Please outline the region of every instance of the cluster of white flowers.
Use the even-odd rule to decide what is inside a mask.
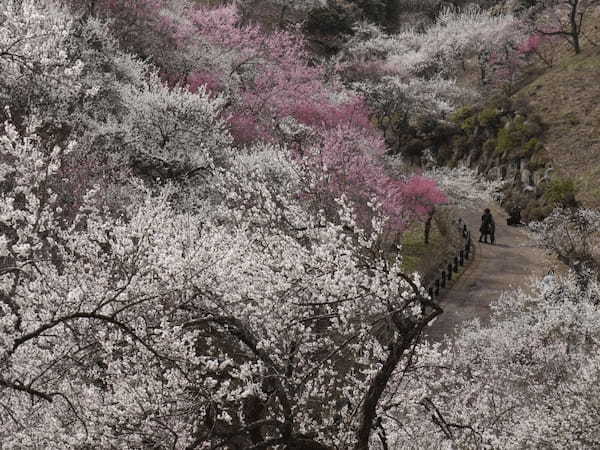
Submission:
[[[303,429],[329,445],[351,447],[362,424],[363,400],[381,368],[380,359],[403,355],[394,346],[407,347],[413,341],[405,335],[407,326],[421,327],[430,319],[421,308],[422,289],[418,277],[404,277],[400,259],[391,264],[380,251],[378,234],[360,230],[353,210],[342,200],[339,205],[340,224],[331,222],[302,198],[303,182],[310,178],[289,156],[289,151],[265,144],[232,156],[227,169],[215,170],[207,184],[184,192],[168,187],[158,193],[140,192],[120,219],[96,208],[90,194],[71,225],[62,222],[54,194],[47,186],[60,167],[59,148],[45,155],[38,136],[21,137],[15,127],[7,124],[2,140],[3,172],[13,187],[0,198],[5,268],[1,282],[3,320],[0,325],[2,384],[0,437],[7,446],[34,446],[46,441],[50,447],[74,447],[82,444],[140,446],[164,441],[186,446],[198,439],[218,445],[236,431],[246,440],[244,429],[264,420],[272,421],[278,435],[291,439]],[[393,332],[385,349],[370,328],[389,320]],[[250,401],[265,409],[258,417],[246,408]],[[383,217],[374,226],[380,230]]]
[[[457,168],[439,167],[434,167],[424,172],[424,175],[436,181],[440,187],[446,194],[454,205],[462,207],[473,206],[482,202],[489,202],[500,199],[501,190],[505,182],[502,180],[489,180],[485,179],[479,175],[473,170],[465,166],[455,167]]]
[[[597,270],[600,266],[600,212],[592,209],[572,209],[556,208],[547,218],[540,222],[531,223],[529,227],[538,246],[555,254],[567,265],[577,270]]]
[[[394,98],[412,113],[419,115],[425,112],[434,116],[441,116],[467,100],[472,101],[477,95],[477,89],[467,89],[456,86],[454,80],[464,61],[482,54],[497,51],[502,54],[503,47],[519,40],[521,33],[517,20],[510,14],[496,15],[474,6],[464,10],[448,9],[442,10],[435,23],[423,32],[411,29],[390,35],[369,24],[357,25],[355,36],[349,42],[341,57],[342,63],[357,67],[377,64],[380,75],[376,81],[367,83],[373,97]],[[357,83],[357,88],[365,92],[364,83]],[[397,90],[396,94],[390,92],[391,87]]]
[[[55,103],[57,108],[79,93],[81,86],[79,79],[84,67],[82,61],[69,58],[67,53],[68,41],[74,27],[73,19],[65,12],[50,2],[40,4],[30,1],[18,2],[9,0],[0,3],[0,16],[3,20],[0,24],[0,71],[2,75],[0,101],[4,106],[12,99],[22,96],[22,101],[32,95],[43,97],[46,101]]]
[[[468,103],[477,99],[476,93],[472,90],[459,86],[454,80],[437,77],[426,80],[419,78],[410,78],[405,80],[396,76],[385,76],[374,81],[366,81],[354,83],[353,87],[371,101],[378,112],[385,113],[403,113],[409,117],[409,123],[414,123],[415,119],[426,117],[444,118],[455,109],[456,105]]]
[[[408,438],[415,448],[529,448],[545,444],[554,448],[587,447],[600,441],[600,433],[595,424],[599,417],[599,367],[598,345],[600,334],[600,285],[593,278],[584,288],[573,275],[555,277],[554,283],[535,283],[528,294],[522,291],[507,292],[493,307],[493,317],[488,326],[475,322],[464,328],[455,341],[444,349],[437,345],[425,344],[416,351],[415,371],[399,374],[394,391],[390,390],[389,404],[382,406],[383,426],[387,432],[388,448],[404,448]]]
[[[202,86],[194,94],[182,87],[169,88],[153,73],[141,86],[123,85],[121,89],[121,97],[127,112],[120,125],[126,138],[137,152],[169,162],[177,161],[185,163],[193,168],[208,165],[213,157],[220,153],[230,145],[231,139],[226,131],[225,121],[219,117],[224,101],[222,97],[210,98]]]

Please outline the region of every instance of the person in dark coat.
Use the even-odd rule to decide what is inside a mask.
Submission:
[[[490,236],[491,243],[493,243],[494,238],[491,232],[495,231],[495,224],[489,208],[486,208],[482,217],[482,222],[480,227],[480,231],[481,235],[480,234],[479,242],[488,243],[488,236]]]
[[[520,224],[521,218],[521,216],[519,208],[515,206],[514,206],[510,209],[509,216],[507,219],[507,225],[511,226],[515,226]]]

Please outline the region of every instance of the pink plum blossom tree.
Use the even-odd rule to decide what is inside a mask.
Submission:
[[[231,142],[223,134],[222,120],[226,121],[235,146],[240,147],[260,141],[284,144],[298,157],[309,158],[323,152],[312,152],[309,148],[326,149],[327,157],[348,165],[328,174],[329,184],[321,183],[320,188],[335,194],[352,191],[352,200],[365,205],[374,195],[394,220],[389,223],[399,227],[416,218],[414,204],[403,209],[401,191],[406,181],[393,179],[386,173],[380,160],[385,151],[382,138],[370,120],[371,113],[362,96],[346,89],[320,64],[312,60],[306,50],[304,41],[296,29],[267,32],[258,25],[242,23],[238,9],[233,5],[210,9],[205,7],[188,5],[183,1],[170,4],[157,0],[138,3],[121,0],[88,4],[87,13],[110,20],[103,30],[97,19],[90,19],[78,35],[91,35],[95,38],[81,44],[80,53],[85,54],[85,102],[92,120],[85,118],[82,135],[102,154],[118,155],[113,149],[126,150],[123,160],[144,172],[165,178],[193,173],[206,166],[201,155],[210,152],[214,162],[218,162],[219,149]],[[151,52],[165,86],[156,79],[155,70],[115,49],[115,43],[103,44],[107,49],[92,56],[89,50],[111,32],[130,49],[145,57]],[[283,122],[293,122],[311,132],[291,137],[282,131]],[[439,192],[423,191],[432,195],[421,200],[426,209],[444,198]],[[319,158],[305,163],[321,172],[327,169]],[[343,129],[347,138],[332,140],[331,136]],[[106,75],[108,68],[118,76],[113,79]],[[210,139],[207,127],[214,131]],[[103,102],[109,95],[113,101]],[[144,51],[131,47],[142,46]],[[352,178],[343,175],[352,172]]]
[[[383,204],[385,212],[392,217],[395,226],[400,226],[419,216],[420,212],[445,199],[437,189],[423,190],[421,200],[414,195],[403,195],[403,189],[411,184],[401,180],[395,180],[385,173],[381,160],[385,150],[383,139],[369,120],[371,112],[361,97],[346,90],[334,80],[328,83],[323,66],[311,64],[302,39],[296,34],[289,31],[264,32],[258,25],[241,25],[237,10],[232,6],[213,10],[199,9],[192,18],[200,36],[225,54],[228,77],[220,81],[224,91],[231,93],[230,120],[233,135],[238,144],[249,143],[258,139],[274,142],[278,140],[296,149],[298,155],[308,159],[307,164],[324,174],[325,186],[333,193],[352,192],[352,198],[364,204],[372,195]],[[295,138],[289,142],[280,132],[280,123],[290,120],[311,130],[310,139],[300,142]],[[410,198],[411,205],[404,208],[403,201]]]

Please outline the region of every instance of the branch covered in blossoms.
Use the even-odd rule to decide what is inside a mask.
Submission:
[[[579,272],[592,270],[597,271],[600,266],[600,250],[597,245],[600,237],[600,212],[590,209],[570,209],[556,208],[547,218],[540,222],[530,223],[530,228],[537,243],[540,247],[553,253],[566,265]]]
[[[332,223],[322,212],[311,209],[301,192],[310,172],[290,159],[287,150],[264,144],[232,159],[228,169],[215,169],[206,185],[189,187],[187,192],[168,187],[154,193],[137,185],[137,199],[118,218],[95,206],[95,191],[89,192],[75,219],[64,223],[49,181],[59,173],[63,149],[46,155],[33,128],[23,137],[8,123],[1,141],[4,190],[0,203],[2,230],[0,249],[2,258],[0,344],[2,425],[0,434],[5,445],[38,445],[41,441],[57,447],[122,444],[133,447],[164,445],[180,447],[226,446],[239,441],[248,449],[312,442],[319,445],[366,448],[383,390],[422,330],[441,310],[426,298],[418,276],[408,276],[401,271],[401,258],[391,263],[380,246],[385,217],[373,209],[370,232],[362,229],[349,202],[338,197],[338,220]],[[376,330],[387,328],[385,337]]]
[[[548,276],[532,285],[528,293],[521,291],[509,291],[492,305],[492,318],[487,326],[476,321],[460,330],[456,339],[445,348],[430,343],[415,350],[414,370],[399,373],[381,406],[382,426],[386,432],[388,448],[402,447],[407,440],[419,447],[517,448],[541,446],[596,446],[600,441],[598,426],[599,362],[598,354],[600,287],[593,278],[582,284],[577,276],[571,274],[564,276]]]

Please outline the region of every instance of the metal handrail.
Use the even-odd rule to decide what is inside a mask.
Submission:
[[[472,245],[471,234],[466,224],[463,224],[462,233],[464,243],[463,247],[459,249],[455,255],[448,263],[443,265],[443,269],[441,270],[439,275],[432,284],[428,286],[427,291],[432,301],[433,300],[440,295],[440,290],[446,288],[448,282],[452,280],[452,274],[458,272],[460,266],[464,266],[465,264],[470,258],[472,254]],[[459,223],[464,222],[460,218]]]

